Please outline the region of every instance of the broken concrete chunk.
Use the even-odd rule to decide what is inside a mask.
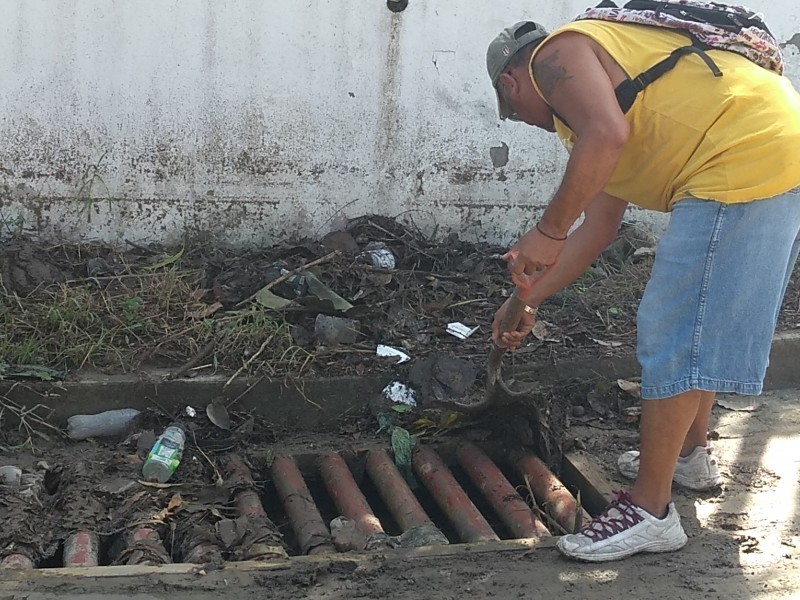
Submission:
[[[424,406],[431,403],[463,398],[470,392],[477,376],[477,368],[471,362],[442,354],[433,354],[416,362],[409,373],[410,382],[418,392],[418,399]]]
[[[323,345],[353,344],[358,340],[359,324],[356,320],[318,314],[315,321],[315,336],[318,342]]]
[[[330,524],[331,535],[334,545],[339,552],[358,551],[364,550],[369,539],[359,529],[354,521],[343,516],[339,516],[332,520]]]

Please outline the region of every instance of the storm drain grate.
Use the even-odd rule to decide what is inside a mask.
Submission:
[[[212,541],[207,534],[183,535],[182,547],[175,548],[175,534],[162,536],[157,528],[144,523],[130,527],[106,549],[97,534],[84,530],[74,532],[65,541],[58,559],[41,566],[56,567],[94,566],[111,563],[108,554],[113,554],[115,564],[159,565],[176,559],[182,563],[204,564],[228,561],[280,559],[292,555],[315,555],[339,552],[496,541],[502,539],[537,539],[575,529],[587,516],[567,489],[537,456],[523,451],[493,454],[497,461],[475,444],[463,443],[450,448],[418,447],[412,456],[412,475],[405,479],[386,450],[374,449],[345,456],[335,452],[314,455],[278,456],[273,460],[259,493],[252,474],[240,456],[228,455],[222,463],[226,481],[234,481],[230,515],[216,523],[216,539]],[[18,552],[6,548],[1,568],[27,569],[35,566],[22,549]],[[238,551],[223,552],[218,540],[230,540],[230,548],[241,547]],[[534,509],[523,497],[530,489],[535,499]]]

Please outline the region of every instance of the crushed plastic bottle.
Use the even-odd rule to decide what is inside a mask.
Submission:
[[[118,409],[91,415],[75,415],[67,418],[67,435],[74,440],[82,440],[92,437],[108,437],[122,434],[140,411],[133,409]]]
[[[176,423],[169,426],[156,441],[148,455],[142,469],[144,480],[154,480],[160,483],[166,483],[179,466],[185,443],[185,431],[180,424]]]

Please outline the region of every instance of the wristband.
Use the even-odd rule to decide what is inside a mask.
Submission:
[[[564,241],[566,240],[568,236],[560,237],[556,237],[549,234],[542,230],[538,222],[537,222],[535,226],[535,227],[540,234],[554,241]]]

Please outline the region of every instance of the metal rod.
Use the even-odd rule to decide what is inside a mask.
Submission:
[[[229,454],[224,462],[225,472],[230,485],[234,489],[238,488],[235,497],[238,514],[242,517],[248,517],[248,538],[252,541],[241,556],[246,560],[257,560],[269,558],[284,558],[288,555],[280,544],[281,537],[278,529],[270,519],[264,509],[251,472],[240,456],[233,454]]]
[[[368,538],[376,534],[385,533],[378,518],[376,517],[354,479],[350,470],[343,458],[337,454],[330,454],[321,458],[320,469],[323,480],[330,495],[341,515],[353,521],[358,529]]]
[[[293,458],[285,456],[276,457],[272,465],[272,477],[284,509],[297,539],[298,546],[303,554],[310,555],[333,552],[334,548],[331,543],[330,534],[300,472]]]
[[[164,547],[158,531],[148,526],[140,526],[127,533],[124,537],[124,546],[117,554],[112,564],[157,566],[171,563],[171,558]]]
[[[426,447],[420,447],[413,453],[412,462],[415,471],[423,483],[454,527],[461,540],[467,543],[483,541],[495,541],[499,539],[488,523],[471,501],[437,453],[433,449]]]
[[[97,534],[86,530],[82,530],[70,535],[64,543],[63,560],[65,567],[87,567],[98,566],[99,540]]]
[[[473,482],[493,508],[502,521],[508,528],[515,539],[524,538],[541,538],[550,534],[540,519],[535,516],[530,508],[496,465],[482,450],[473,444],[465,443],[458,448],[456,454],[459,463]]]
[[[567,531],[571,532],[588,518],[585,513],[580,515],[578,524],[576,521],[577,503],[574,497],[541,460],[533,454],[521,452],[516,454],[511,458],[516,469],[522,479],[527,479],[536,499],[553,519],[557,523]]]
[[[11,554],[4,557],[0,563],[0,569],[13,569],[22,570],[35,568],[35,564],[29,557],[22,554]]]
[[[382,450],[373,450],[368,453],[366,463],[366,470],[390,512],[403,532],[415,527],[432,522],[400,473],[388,453]]]

